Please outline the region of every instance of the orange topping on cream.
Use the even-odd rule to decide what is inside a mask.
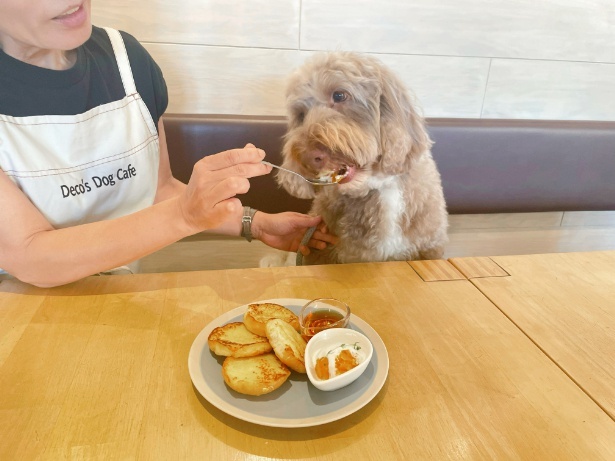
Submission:
[[[329,362],[327,357],[320,357],[316,362],[315,370],[316,374],[319,379],[324,380],[329,379]]]
[[[354,355],[348,350],[344,348],[337,356],[335,360],[335,365],[336,371],[338,375],[348,371],[357,366],[358,363]]]

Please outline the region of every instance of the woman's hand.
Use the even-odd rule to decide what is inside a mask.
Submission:
[[[252,233],[255,238],[272,247],[281,250],[293,252],[300,251],[304,256],[310,253],[309,247],[317,249],[324,249],[330,244],[336,244],[340,238],[332,234],[328,233],[328,229],[320,216],[315,217],[293,212],[287,212],[275,214],[270,214],[258,211],[254,216],[252,224]],[[306,246],[300,244],[308,228],[317,226],[317,228]]]
[[[249,178],[266,174],[271,171],[271,167],[261,163],[266,154],[249,143],[242,149],[236,149],[205,157],[195,164],[189,183],[179,198],[179,205],[182,217],[193,233],[215,228],[231,220],[240,221],[242,207],[240,201],[234,196],[246,193],[250,187]]]

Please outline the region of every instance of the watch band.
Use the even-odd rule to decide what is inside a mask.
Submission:
[[[300,245],[307,246],[314,233],[316,229],[316,227],[311,227],[309,228],[308,228],[304,235],[300,244]],[[296,254],[296,261],[295,259],[296,266],[302,266],[303,264],[304,258],[302,253],[298,250]]]
[[[245,238],[248,242],[252,242],[253,236],[251,230],[252,221],[255,214],[258,210],[245,206],[243,209],[242,224],[241,233],[240,235]]]

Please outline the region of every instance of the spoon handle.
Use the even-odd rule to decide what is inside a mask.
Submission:
[[[288,172],[298,176],[308,182],[312,182],[300,174],[291,170],[282,167],[264,160],[262,160],[261,163],[265,164],[278,169]]]
[[[338,183],[334,182],[324,181],[316,179],[309,179],[298,173],[294,171],[287,169],[264,160],[262,160],[261,163],[265,164],[284,171],[295,175],[299,177],[305,181],[313,185],[322,186],[331,185],[335,185]]]

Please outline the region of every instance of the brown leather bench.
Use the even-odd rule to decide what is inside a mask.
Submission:
[[[434,140],[433,154],[442,176],[443,186],[448,208],[450,214],[598,210],[615,210],[615,122],[448,119],[427,119],[430,137]],[[185,181],[189,179],[194,163],[204,156],[252,143],[265,150],[269,161],[280,164],[282,139],[286,128],[286,119],[282,117],[166,114],[164,120],[172,170],[178,179]],[[272,175],[251,179],[251,189],[242,199],[243,203],[267,212],[276,212],[292,210],[306,212],[309,208],[309,201],[293,198],[277,186]]]

